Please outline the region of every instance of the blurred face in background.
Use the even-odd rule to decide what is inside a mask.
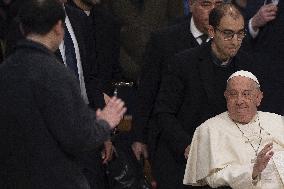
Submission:
[[[190,11],[191,11],[194,22],[198,30],[203,33],[207,33],[208,29],[209,21],[209,14],[212,9],[219,5],[223,3],[223,1],[221,0],[189,0]]]

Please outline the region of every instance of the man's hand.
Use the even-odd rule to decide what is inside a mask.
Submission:
[[[253,30],[256,31],[261,27],[265,25],[269,22],[275,19],[277,14],[277,6],[271,3],[269,4],[263,5],[256,14],[252,17],[252,21],[251,22]]]
[[[137,142],[137,141],[133,143],[132,146],[133,153],[134,153],[138,161],[139,160],[141,159],[141,156],[142,154],[145,159],[149,158],[148,157],[147,145],[140,142]]]
[[[188,157],[190,149],[190,145],[188,145],[187,148],[186,148],[184,153],[185,159],[188,159]]]
[[[252,177],[253,179],[257,177],[257,176],[261,174],[261,173],[266,167],[269,161],[270,160],[274,153],[272,150],[273,146],[273,143],[268,143],[270,144],[265,145],[265,147],[260,151],[258,155],[255,163],[253,169]]]
[[[104,97],[105,104],[109,104],[108,103],[110,100],[112,98],[105,93],[103,93],[103,97]]]
[[[103,165],[104,164],[105,164],[111,160],[112,159],[113,151],[113,146],[111,141],[110,139],[104,142],[104,148],[102,152]]]
[[[126,111],[126,109],[124,106],[124,102],[116,97],[112,97],[103,109],[103,110],[98,109],[96,112],[97,120],[105,120],[109,124],[112,129],[118,125]]]

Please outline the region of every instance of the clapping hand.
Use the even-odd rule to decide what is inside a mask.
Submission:
[[[149,158],[148,157],[147,145],[137,141],[133,143],[132,146],[133,153],[134,153],[136,158],[138,159],[136,160],[140,160],[141,158],[141,156],[142,154],[145,159]]]
[[[272,151],[273,145],[273,143],[268,143],[258,154],[256,160],[256,161],[253,168],[252,178],[255,179],[258,175],[262,174],[261,173],[266,167],[269,161],[273,155],[275,153]]]
[[[109,124],[112,129],[116,127],[118,125],[126,111],[126,107],[124,107],[124,102],[120,99],[116,97],[112,97],[103,109],[104,110],[99,109],[96,111],[96,115],[98,120],[105,120]]]

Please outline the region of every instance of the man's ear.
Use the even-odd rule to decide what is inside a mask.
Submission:
[[[53,30],[56,35],[59,35],[62,36],[60,35],[64,36],[64,22],[63,24],[62,20],[60,20],[53,26]]]
[[[208,34],[210,38],[214,38],[215,36],[215,32],[214,28],[210,25],[208,27]]]
[[[257,107],[260,106],[261,102],[263,98],[263,92],[259,91],[256,97],[256,103]]]

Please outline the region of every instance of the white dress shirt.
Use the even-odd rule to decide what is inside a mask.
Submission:
[[[197,28],[192,17],[191,16],[190,26],[190,30],[194,38],[195,38],[199,45],[203,42],[202,41],[200,37],[199,39],[200,36],[204,34],[205,33],[200,32]],[[209,41],[209,37],[206,41],[207,42]]]

